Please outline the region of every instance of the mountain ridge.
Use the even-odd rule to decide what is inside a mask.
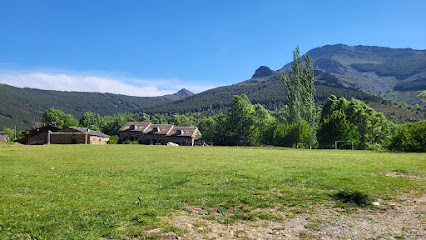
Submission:
[[[420,91],[426,89],[426,50],[417,50],[409,48],[394,48],[362,45],[354,46],[350,46],[343,44],[337,44],[333,45],[327,45],[309,50],[306,54],[310,56],[314,69],[328,72],[341,80],[358,88],[365,92],[375,95],[381,96],[387,99],[406,102],[410,104],[422,104],[419,98],[416,97]],[[279,71],[285,72],[290,69],[291,63],[286,63]]]
[[[0,102],[3,102],[0,106],[0,129],[6,127],[10,128],[16,126],[21,129],[26,128],[31,128],[41,121],[42,113],[47,109],[52,107],[72,115],[77,118],[81,117],[85,112],[89,111],[97,113],[102,116],[115,114],[120,112],[131,111],[145,107],[154,106],[184,98],[194,93],[184,89],[175,93],[162,96],[152,97],[137,97],[110,93],[88,92],[65,91],[45,90],[33,88],[20,88],[0,83]]]

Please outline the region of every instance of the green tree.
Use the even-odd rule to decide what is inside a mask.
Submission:
[[[316,118],[316,110],[314,96],[315,91],[314,84],[314,70],[309,56],[305,55],[301,58],[298,46],[293,53],[292,71],[294,71],[292,75],[288,73],[282,75],[282,81],[284,82],[286,89],[286,93],[288,101],[289,119],[288,118],[289,123],[295,123],[301,120],[305,120],[314,131],[317,127]],[[311,141],[311,145],[315,140],[315,136],[313,134]]]
[[[362,149],[373,149],[380,146],[385,144],[389,139],[394,128],[394,124],[387,120],[385,116],[381,113],[375,111],[370,107],[360,100],[352,99],[345,110],[346,119],[356,126],[359,133],[359,142],[358,146]]]
[[[357,141],[359,134],[355,125],[351,123],[346,119],[346,115],[341,111],[336,111],[328,118],[322,120],[319,127],[317,135],[318,140],[320,148],[330,148],[334,147],[335,141],[347,141],[351,140],[354,141],[354,144],[357,145]]]
[[[295,143],[296,148],[307,148],[312,145],[311,139],[312,139],[313,134],[312,129],[309,125],[306,120],[301,120],[296,123],[291,124],[290,140],[291,138],[293,142],[294,145]]]
[[[426,120],[424,120],[419,122],[410,124],[402,124],[398,126],[392,135],[387,146],[389,150],[399,151],[422,152],[426,152]]]
[[[15,130],[13,129],[8,128],[4,128],[3,130],[3,134],[4,133],[9,135],[9,141],[13,142],[13,141],[17,140],[15,138]]]
[[[394,124],[387,120],[383,114],[375,111],[360,100],[352,99],[349,103],[346,99],[342,98],[338,100],[335,96],[331,95],[325,104],[322,110],[320,124],[322,124],[334,114],[341,115],[343,114],[346,120],[355,125],[359,134],[355,146],[361,149],[370,149],[381,148],[388,141],[394,127]],[[323,135],[321,141],[323,142],[320,146],[325,147],[324,143],[329,144],[328,140],[325,140],[324,135]],[[326,134],[328,132],[320,132],[322,134]],[[335,125],[338,126],[345,126],[343,125]]]
[[[79,121],[69,114],[65,114],[65,113],[59,110],[52,108],[50,108],[43,113],[42,118],[42,123],[47,125],[48,124],[55,125],[60,128],[66,128],[70,126],[77,126],[79,125]]]
[[[117,115],[110,116],[105,118],[105,125],[103,129],[102,128],[102,132],[111,136],[120,134],[119,133],[119,129],[128,121],[129,121],[125,116],[124,114],[115,114]]]
[[[278,123],[277,125],[276,123],[273,133],[273,145],[277,146],[290,147],[291,147],[293,143],[293,139],[291,139],[290,134],[291,128],[289,124],[283,123]]]
[[[422,97],[421,98],[424,103],[426,103],[426,90],[425,90],[419,94],[418,97]]]
[[[217,134],[216,130],[217,128],[215,119],[211,117],[207,117],[200,121],[198,124],[199,131],[202,133],[202,137],[204,141],[209,142],[215,142],[216,138],[216,134]]]
[[[268,140],[268,135],[273,135],[267,130],[269,130],[269,126],[273,124],[275,122],[275,118],[271,116],[271,115],[264,107],[259,104],[257,104],[253,106],[253,111],[252,115],[253,121],[252,125],[249,130],[249,133],[247,137],[247,144],[253,146],[259,146],[265,144],[267,144]]]
[[[247,96],[243,94],[243,95],[239,96],[237,95],[233,96],[233,99],[231,105],[231,109],[229,115],[227,119],[227,124],[229,135],[228,142],[229,140],[229,145],[234,145],[245,144],[247,141],[247,137],[252,126],[254,122],[254,110],[252,105],[250,101]]]
[[[84,127],[97,131],[101,131],[101,129],[105,126],[105,122],[104,119],[102,119],[100,115],[92,112],[86,112],[82,117],[80,120],[80,126]]]
[[[139,113],[136,118],[137,121],[148,122],[150,122],[150,116],[148,114],[144,113]]]

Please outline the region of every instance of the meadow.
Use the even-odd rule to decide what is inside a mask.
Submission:
[[[296,215],[315,210],[317,206],[333,208],[359,208],[332,197],[341,190],[365,194],[372,201],[378,201],[383,205],[399,196],[419,196],[425,192],[426,153],[399,153],[340,150],[306,150],[271,147],[256,148],[234,147],[183,147],[128,145],[109,145],[103,146],[81,145],[53,145],[33,146],[1,144],[0,152],[0,239],[97,239],[156,238],[160,233],[151,234],[148,230],[160,228],[162,232],[175,232],[179,237],[183,230],[164,219],[198,209],[207,213],[203,218],[221,224],[232,224],[238,222],[262,220],[281,221]],[[388,177],[390,172],[415,177]],[[282,210],[286,215],[278,214],[270,209]]]

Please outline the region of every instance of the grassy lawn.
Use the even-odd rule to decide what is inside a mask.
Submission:
[[[173,231],[179,234],[179,229],[162,221],[160,217],[185,212],[193,206],[209,211],[213,209],[220,213],[211,220],[225,223],[255,219],[281,219],[266,210],[275,207],[298,214],[318,205],[334,207],[336,202],[329,194],[341,189],[359,191],[382,201],[394,199],[397,195],[425,193],[426,153],[389,153],[365,151],[301,150],[281,148],[191,147],[124,145],[93,146],[87,145],[56,145],[30,146],[1,144],[0,152],[0,239],[70,239],[131,238],[145,235],[146,230],[161,227],[165,232]],[[398,172],[419,177],[388,177],[385,173]]]

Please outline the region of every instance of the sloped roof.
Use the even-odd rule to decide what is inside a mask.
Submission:
[[[198,138],[201,137],[201,133],[199,131],[197,127],[179,126],[168,124],[153,124],[146,122],[128,122],[120,128],[120,132],[130,131],[134,132],[135,131],[141,132],[144,134],[162,135],[180,137],[194,137]],[[135,130],[135,126],[137,126],[136,128]]]
[[[171,130],[167,135],[168,136],[175,136],[190,137],[199,129],[196,127],[187,127],[173,126]]]
[[[152,123],[144,122],[127,122],[118,130],[121,131],[138,131],[142,132]],[[137,126],[136,128],[134,127]]]
[[[39,128],[31,129],[26,135],[31,137],[39,134],[45,132],[49,131],[56,132],[61,130],[62,129],[55,126],[49,124],[49,125],[44,126]]]
[[[166,135],[173,127],[173,125],[165,124],[150,124],[146,129],[144,132],[146,134]]]
[[[92,130],[87,128],[76,127],[72,126],[70,127],[69,128],[69,129],[73,129],[80,132],[84,133],[88,133],[88,135],[101,137],[108,138],[111,136]]]

